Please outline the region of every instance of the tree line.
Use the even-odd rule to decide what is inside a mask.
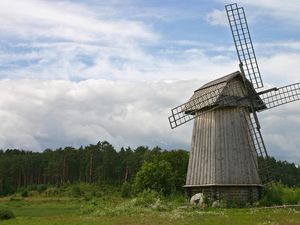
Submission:
[[[70,147],[60,148],[55,150],[47,149],[42,152],[25,151],[16,149],[0,150],[0,195],[7,195],[15,192],[20,188],[30,185],[36,185],[43,184],[60,186],[69,183],[82,182],[99,184],[122,185],[125,181],[130,183],[145,162],[151,162],[166,161],[171,165],[173,180],[177,191],[182,191],[182,187],[185,183],[185,179],[188,163],[189,152],[181,149],[168,151],[163,150],[159,147],[149,148],[145,146],[140,146],[135,149],[128,148],[122,148],[119,152],[107,141],[101,141],[94,145],[91,144],[87,146],[78,148]],[[287,186],[300,186],[300,169],[295,164],[284,161],[277,161],[272,157],[268,162],[271,167],[273,175],[276,181],[280,181]]]
[[[175,183],[179,190],[184,183],[188,160],[188,152],[183,150],[163,151],[160,147],[155,147],[151,149],[145,146],[140,146],[135,149],[129,147],[116,151],[114,147],[107,141],[102,141],[94,145],[92,144],[84,147],[76,148],[70,147],[60,148],[55,150],[47,149],[42,152],[36,152],[11,149],[4,151],[0,149],[0,195],[5,195],[13,193],[22,187],[35,184],[39,184],[62,185],[68,183],[81,182],[101,184],[119,185],[125,182],[131,182],[137,172],[145,161],[164,160],[168,161],[171,165],[175,176]]]

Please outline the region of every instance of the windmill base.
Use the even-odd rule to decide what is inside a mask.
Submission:
[[[225,200],[229,202],[242,203],[253,203],[259,200],[261,196],[261,185],[228,185],[224,186],[218,185],[212,185],[208,186],[184,186],[186,189],[186,193],[189,198],[195,194],[198,193],[203,193],[210,201],[221,200]]]

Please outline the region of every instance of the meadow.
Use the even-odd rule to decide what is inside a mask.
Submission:
[[[84,185],[61,188],[50,188],[40,193],[36,191],[29,191],[28,197],[22,197],[24,193],[19,193],[9,196],[0,198],[0,209],[6,209],[10,210],[14,213],[15,218],[0,221],[4,225],[53,225],[80,225],[86,224],[109,225],[118,224],[123,225],[128,224],[132,225],[139,224],[148,225],[152,224],[177,225],[192,224],[215,225],[248,225],[252,224],[293,225],[300,224],[300,207],[270,208],[259,206],[244,206],[240,208],[235,207],[231,208],[226,207],[214,208],[208,206],[204,208],[190,206],[186,198],[182,195],[171,196],[167,198],[163,198],[156,193],[151,191],[147,191],[135,196],[125,198],[121,196],[121,192],[113,188],[106,187],[102,189],[96,186]]]

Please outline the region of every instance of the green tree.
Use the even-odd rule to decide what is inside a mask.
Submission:
[[[174,175],[172,167],[170,163],[164,160],[160,160],[162,161],[146,162],[144,163],[141,168],[137,173],[135,177],[133,185],[134,189],[137,193],[149,189],[156,191],[165,195],[169,195],[174,190],[175,186],[174,179]]]

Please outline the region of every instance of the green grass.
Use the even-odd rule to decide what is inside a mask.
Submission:
[[[208,225],[250,225],[254,224],[291,225],[300,225],[300,209],[253,209],[249,208],[239,209],[209,209],[201,210],[197,208],[188,207],[183,209],[176,207],[170,210],[163,210],[165,211],[147,209],[138,211],[132,214],[122,213],[116,216],[104,216],[82,215],[80,208],[87,203],[82,199],[62,198],[29,197],[20,200],[12,200],[9,198],[0,198],[0,208],[4,208],[11,209],[17,218],[5,221],[1,221],[1,225],[74,225],[81,225],[85,224],[90,225],[124,225],[128,224],[133,225],[137,224],[150,225],[154,224],[171,225],[199,224]],[[116,206],[131,199],[119,199],[119,201],[113,201],[108,207]],[[107,201],[111,202],[111,199],[103,200],[103,198],[97,198],[92,201]]]
[[[57,198],[56,199],[52,198],[28,198],[20,200],[11,200],[8,198],[2,198],[0,201],[0,208],[5,208],[13,210],[16,217],[46,217],[66,215],[75,215],[79,213],[79,206],[78,202],[70,199],[62,198],[61,199]]]

